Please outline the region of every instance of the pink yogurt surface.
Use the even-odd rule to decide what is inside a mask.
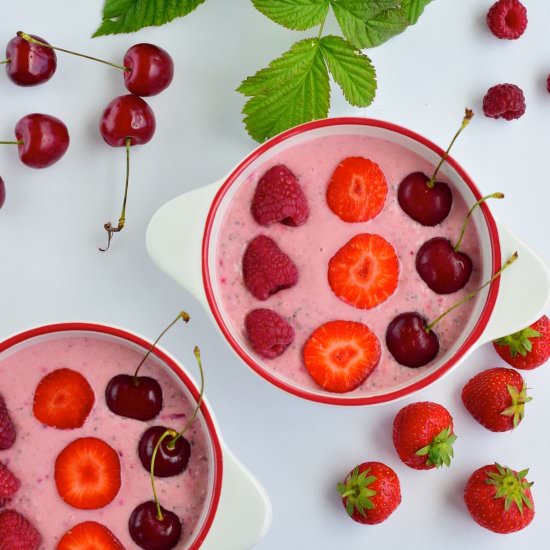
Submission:
[[[408,311],[417,311],[432,320],[480,284],[481,259],[479,238],[474,222],[470,223],[461,247],[473,260],[474,270],[465,288],[451,295],[436,295],[418,275],[415,268],[416,251],[426,240],[441,235],[455,243],[469,207],[456,191],[451,212],[441,225],[433,227],[422,226],[407,216],[397,202],[397,189],[401,180],[411,172],[420,171],[430,175],[435,167],[406,148],[378,138],[352,135],[320,137],[292,147],[275,155],[243,182],[228,205],[218,235],[216,265],[216,274],[223,315],[233,333],[246,345],[244,318],[250,310],[263,307],[272,309],[288,320],[295,330],[295,341],[279,358],[264,360],[247,348],[248,353],[268,371],[280,378],[310,390],[320,389],[310,376],[303,363],[302,348],[314,329],[326,322],[336,319],[358,321],[368,325],[380,339],[382,354],[378,367],[352,395],[365,395],[388,391],[425,372],[431,364],[419,369],[412,369],[398,365],[385,346],[385,333],[388,325],[397,314]],[[346,304],[334,295],[328,283],[327,273],[329,260],[350,238],[361,233],[377,233],[393,244],[400,261],[399,287],[390,298],[372,310],[362,310]],[[379,164],[387,179],[388,193],[383,210],[376,218],[363,223],[346,223],[331,211],[326,202],[326,189],[331,176],[338,163],[348,156],[363,156]],[[265,228],[257,224],[250,213],[250,206],[257,182],[268,169],[277,164],[284,164],[296,174],[306,195],[310,209],[310,217],[303,226],[291,227],[278,223]],[[262,302],[255,299],[244,286],[241,267],[243,254],[248,243],[260,233],[273,238],[284,252],[288,254],[299,270],[299,281],[294,287],[278,292]],[[474,299],[444,318],[436,327],[441,349],[434,362],[441,358],[460,336],[474,306]]]
[[[128,532],[128,519],[134,507],[152,498],[150,479],[137,454],[137,446],[140,436],[151,425],[162,425],[181,429],[194,408],[182,384],[155,359],[148,359],[140,372],[155,378],[163,389],[164,406],[158,417],[150,422],[143,422],[114,415],[105,405],[104,390],[110,378],[116,374],[133,372],[144,353],[107,337],[55,336],[31,344],[0,360],[0,392],[4,397],[17,431],[16,443],[10,450],[0,451],[0,461],[5,462],[21,481],[22,487],[8,506],[25,515],[39,530],[43,538],[42,549],[52,550],[65,532],[77,523],[91,519],[107,526],[127,549],[137,548]],[[107,506],[98,510],[78,510],[65,503],[57,493],[54,478],[54,464],[57,456],[67,444],[78,438],[92,436],[103,440],[116,450],[120,458],[122,474],[122,486],[116,498]],[[157,479],[156,485],[161,504],[178,515],[183,521],[183,536],[177,548],[184,548],[191,539],[205,509],[210,483],[210,454],[207,436],[198,418],[185,435],[192,447],[188,469],[177,477]],[[59,430],[43,425],[34,418],[32,411],[34,390],[43,376],[52,371],[64,367],[77,371],[84,375],[94,390],[96,402],[83,428],[71,430]]]

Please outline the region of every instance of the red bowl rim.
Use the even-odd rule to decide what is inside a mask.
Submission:
[[[40,326],[19,333],[7,339],[0,343],[0,353],[15,345],[35,337],[50,334],[71,331],[81,331],[101,333],[117,337],[133,343],[145,349],[150,348],[151,343],[133,333],[114,327],[102,324],[82,322],[68,322]],[[223,458],[221,444],[214,421],[204,400],[202,401],[200,409],[202,415],[205,420],[212,443],[214,452],[215,466],[213,487],[209,510],[203,525],[188,550],[199,550],[213,522],[217,509],[220,497],[223,473]],[[175,375],[182,381],[197,402],[200,394],[195,385],[175,360],[156,346],[152,353],[161,361],[170,368]]]
[[[258,374],[276,386],[294,395],[316,402],[337,405],[372,405],[391,401],[405,397],[427,386],[447,373],[468,351],[481,335],[489,320],[497,299],[500,279],[498,278],[490,284],[486,302],[476,324],[455,354],[436,370],[420,380],[406,387],[379,396],[346,397],[338,395],[321,395],[311,391],[302,389],[279,379],[257,364],[236,341],[224,320],[214,296],[208,263],[211,236],[214,219],[225,194],[238,177],[248,165],[273,147],[290,138],[305,132],[319,128],[344,125],[353,125],[377,127],[397,133],[412,139],[425,146],[440,156],[445,153],[440,147],[422,136],[404,127],[381,120],[358,117],[340,117],[318,120],[300,125],[284,132],[265,142],[243,159],[225,180],[212,201],[206,220],[202,244],[202,269],[203,283],[209,306],[220,329],[231,346],[241,359]],[[492,256],[492,273],[501,267],[501,252],[497,226],[486,204],[482,202],[481,209],[488,227]],[[465,182],[477,199],[483,197],[468,174],[450,155],[446,160]]]

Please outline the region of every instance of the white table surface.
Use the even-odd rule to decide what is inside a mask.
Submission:
[[[133,151],[127,230],[117,236],[108,255],[96,251],[104,242],[103,222],[118,219],[123,184],[124,150],[106,147],[98,133],[98,121],[105,104],[126,90],[117,71],[60,54],[57,74],[48,84],[28,89],[16,87],[0,72],[0,135],[10,140],[16,120],[30,112],[47,112],[61,117],[70,129],[72,144],[64,160],[44,171],[24,168],[12,147],[0,147],[0,173],[7,185],[7,201],[0,214],[0,338],[35,325],[64,320],[93,320],[128,328],[153,339],[181,307],[191,312],[193,323],[168,335],[163,345],[193,370],[192,345],[202,346],[207,374],[207,393],[228,444],[265,486],[273,501],[273,524],[259,550],[338,550],[344,548],[389,548],[471,550],[545,546],[550,515],[550,437],[550,365],[526,375],[533,399],[525,421],[515,433],[493,434],[478,426],[463,409],[459,396],[462,385],[477,370],[503,364],[488,346],[475,353],[449,377],[404,402],[372,408],[337,408],[306,402],[271,387],[237,360],[199,305],[151,264],[144,247],[145,228],[154,211],[171,198],[221,177],[254,146],[241,125],[242,96],[233,91],[243,79],[283,52],[300,34],[280,28],[255,11],[249,0],[209,0],[192,15],[162,28],[142,30],[138,35],[88,39],[98,24],[102,0],[22,0],[3,4],[0,25],[0,41],[6,43],[18,29],[37,34],[53,43],[113,60],[121,59],[128,46],[141,40],[163,45],[175,58],[177,76],[169,90],[149,100],[157,115],[158,129],[153,142]],[[372,108],[352,109],[334,89],[331,115],[366,115],[402,124],[443,145],[453,133],[467,104],[479,114],[453,152],[484,192],[504,191],[509,199],[491,204],[494,214],[550,262],[548,238],[550,101],[544,82],[550,69],[550,3],[528,0],[530,23],[524,38],[512,43],[492,38],[483,21],[491,0],[434,0],[417,26],[371,53],[378,71],[379,91]],[[499,536],[482,529],[469,518],[462,500],[463,485],[473,469],[496,460],[516,468],[529,467],[538,514],[530,527],[516,535]],[[403,403],[426,399],[438,401],[451,409],[459,437],[452,469],[417,473],[400,464],[391,444],[391,421]],[[351,467],[365,460],[382,460],[399,472],[404,502],[387,523],[375,527],[361,526],[347,519],[334,487]],[[527,95],[527,114],[512,124],[481,116],[481,100],[487,87],[506,80],[521,85]],[[332,20],[326,32],[337,30]]]

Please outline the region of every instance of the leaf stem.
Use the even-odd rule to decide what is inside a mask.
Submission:
[[[320,24],[318,33],[317,38],[318,39],[320,39],[323,31],[324,29],[325,24],[326,20],[326,16]]]
[[[50,44],[37,39],[26,33],[21,31],[17,31],[17,36],[31,43],[69,54],[84,58],[108,65],[115,68],[125,71],[130,71],[131,69],[127,67],[84,54],[79,53],[59,47]]]

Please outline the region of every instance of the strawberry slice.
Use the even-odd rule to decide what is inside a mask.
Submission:
[[[35,417],[44,424],[59,429],[72,429],[82,427],[92,408],[95,400],[93,390],[85,378],[79,373],[66,368],[62,368],[54,371],[45,376],[37,386],[34,397],[33,412]]]
[[[114,499],[120,489],[121,481],[121,468],[118,453],[102,440],[91,437],[77,439],[69,444],[58,456],[55,463],[55,480],[58,492],[62,499],[72,506],[79,509],[96,509],[104,507]]]
[[[361,234],[354,237],[335,254],[329,263],[328,277],[329,283],[334,293],[343,301],[359,309],[371,309],[388,299],[397,288],[399,272],[399,262],[393,246],[381,236],[374,234]]]
[[[315,330],[306,343],[303,352],[305,366],[316,383],[328,391],[342,393],[354,390],[365,380],[378,364],[381,353],[381,349],[379,341],[375,334],[366,325],[356,322],[338,320],[326,323]]]
[[[57,546],[56,550],[124,550],[124,546],[120,542],[110,530],[102,524],[92,521],[87,521],[76,525],[66,532],[60,540]]]
[[[388,189],[386,178],[377,163],[362,157],[348,157],[340,162],[332,176],[327,189],[327,200],[329,208],[345,222],[365,222],[375,217],[382,211],[386,198]]]

